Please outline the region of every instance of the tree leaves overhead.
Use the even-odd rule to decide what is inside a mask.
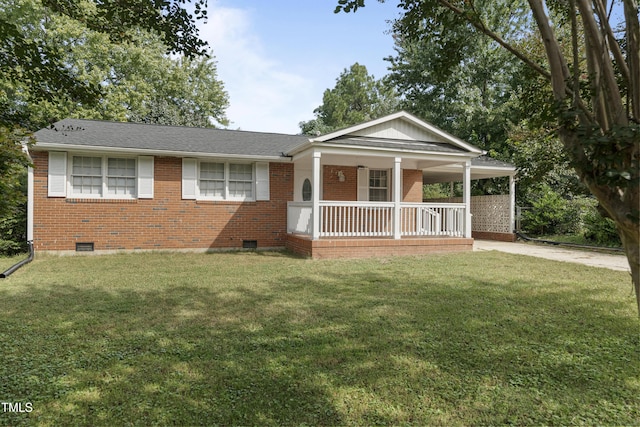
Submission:
[[[33,131],[54,121],[67,117],[88,118],[123,121],[132,120],[179,125],[207,126],[228,124],[225,114],[228,103],[228,96],[217,76],[216,64],[208,54],[191,58],[185,56],[171,57],[166,54],[167,48],[160,35],[138,28],[122,28],[123,39],[114,43],[110,34],[89,29],[82,21],[60,14],[53,14],[37,0],[20,0],[16,7],[0,9],[0,18],[15,23],[14,28],[20,28],[24,42],[42,45],[63,67],[61,74],[53,73],[53,77],[67,74],[70,78],[66,86],[54,86],[50,81],[44,80],[42,90],[29,79],[22,78],[25,73],[0,77],[0,102],[9,122],[18,122]],[[79,87],[96,89],[87,97],[73,96],[72,90]],[[95,4],[84,1],[83,5],[89,15]],[[38,65],[29,64],[29,70],[35,69]],[[48,63],[48,57],[44,56],[44,62]]]
[[[112,43],[119,43],[133,40],[132,36],[136,30],[149,31],[158,35],[165,44],[167,52],[179,53],[189,57],[206,55],[206,43],[198,38],[198,31],[194,20],[206,18],[206,0],[195,0],[195,15],[188,13],[184,6],[187,0],[45,0],[34,5],[21,0],[13,1],[2,0],[0,4],[0,70],[4,78],[15,83],[28,85],[31,99],[50,102],[62,96],[70,102],[78,102],[84,104],[97,103],[102,93],[100,86],[79,78],[77,69],[65,61],[68,50],[81,40],[65,40],[58,43],[47,36],[32,37],[33,31],[46,25],[49,20],[58,16],[65,16],[76,21],[88,30],[106,35]],[[20,111],[15,111],[0,100],[0,124],[5,125],[19,124],[28,126]],[[11,17],[19,13],[32,14],[34,9],[43,7],[46,12],[40,22],[34,21],[23,27]]]
[[[310,121],[299,123],[303,134],[318,135],[359,123],[377,118],[396,111],[399,103],[399,99],[392,87],[386,80],[376,80],[374,76],[369,75],[365,66],[355,63],[349,69],[345,69],[336,80],[336,86],[332,89],[326,89],[323,96],[323,104],[314,110],[316,118]]]
[[[86,0],[42,0],[43,5],[55,13],[68,16],[81,22],[90,30],[103,32],[109,35],[111,41],[116,42],[128,40],[127,28],[141,28],[152,31],[161,36],[162,40],[168,47],[168,51],[172,53],[181,53],[188,57],[192,57],[205,54],[207,43],[199,38],[195,20],[207,18],[206,12],[207,0],[194,0],[195,13],[191,15],[183,6],[190,2],[186,0],[95,0],[90,7],[86,7]]]

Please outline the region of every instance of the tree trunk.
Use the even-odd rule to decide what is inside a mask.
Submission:
[[[640,241],[638,237],[638,233],[634,233],[624,230],[620,230],[620,235],[622,240],[631,270],[632,281],[636,297],[639,316],[640,314]]]

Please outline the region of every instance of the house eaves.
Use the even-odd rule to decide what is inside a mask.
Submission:
[[[289,157],[282,154],[273,156],[261,155],[252,155],[188,151],[177,151],[153,149],[135,148],[122,148],[107,146],[97,146],[79,145],[39,142],[30,149],[36,151],[55,151],[86,152],[129,155],[148,155],[174,157],[224,158],[227,159],[250,160],[290,161]]]

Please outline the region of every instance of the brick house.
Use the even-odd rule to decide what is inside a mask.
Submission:
[[[37,252],[69,253],[78,251],[189,250],[203,251],[248,248],[286,248],[314,258],[384,254],[416,254],[428,252],[472,249],[470,180],[509,175],[513,185],[514,167],[485,157],[482,151],[405,112],[401,112],[315,138],[308,136],[72,119],[65,119],[35,133],[37,143],[29,150],[34,165],[29,174],[29,214],[28,237]],[[423,183],[463,181],[464,196],[458,201],[423,203],[422,192]],[[512,236],[513,193],[501,215],[510,223],[500,232],[485,230],[488,236]]]

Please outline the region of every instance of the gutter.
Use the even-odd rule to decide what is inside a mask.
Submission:
[[[34,258],[34,252],[33,243],[34,242],[30,241],[28,242],[29,248],[29,257],[15,264],[5,271],[1,273],[0,274],[0,278],[6,278],[21,267],[32,261]]]
[[[213,153],[193,151],[185,151],[167,150],[144,148],[117,147],[94,146],[71,144],[66,144],[43,142],[39,141],[36,148],[34,146],[34,151],[57,151],[76,152],[80,153],[87,152],[95,152],[111,154],[144,155],[198,158],[220,158],[232,160],[275,161],[282,161],[281,155],[254,155],[223,153]]]

